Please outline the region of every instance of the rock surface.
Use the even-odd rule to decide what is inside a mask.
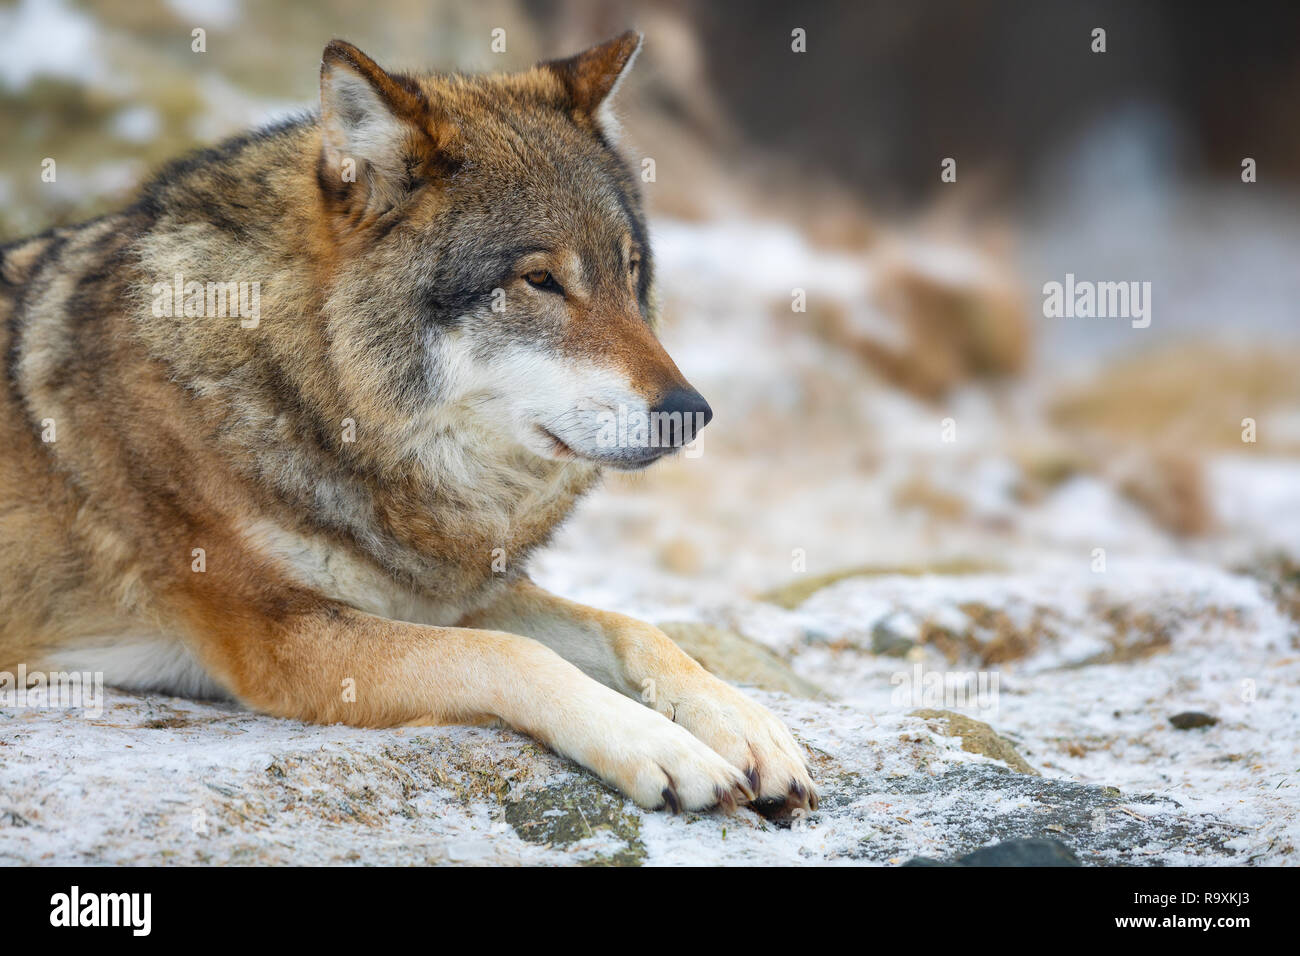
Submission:
[[[704,609],[710,620],[665,625],[686,650],[721,677],[741,684],[784,719],[809,753],[822,804],[817,812],[774,823],[749,810],[674,816],[644,812],[577,767],[508,729],[447,727],[380,731],[313,726],[261,716],[228,704],[108,691],[101,713],[0,705],[0,863],[11,864],[681,864],[996,864],[1045,847],[1007,841],[1056,840],[1084,865],[1287,863],[1294,856],[1296,813],[1288,792],[1296,758],[1296,738],[1287,735],[1300,659],[1286,653],[1294,626],[1253,579],[1202,571],[1190,601],[1188,568],[1178,565],[1084,592],[1060,574],[1001,576],[856,576],[819,589],[794,609],[738,599]],[[873,625],[899,614],[924,624],[903,658],[873,652]],[[1168,720],[1190,699],[1211,701],[1219,722],[1188,733]],[[995,669],[983,664],[993,648],[1002,659]],[[1136,593],[1145,603],[1140,616],[1130,610]]]
[[[374,731],[309,726],[248,713],[231,705],[111,693],[99,718],[68,712],[7,710],[0,715],[0,861],[9,864],[447,864],[594,864],[839,863],[900,864],[917,856],[949,860],[1006,838],[1047,837],[1063,843],[1086,864],[1153,862],[1232,862],[1241,855],[1227,844],[1238,832],[1205,814],[1190,813],[1171,799],[1028,775],[966,748],[942,719],[895,714],[872,717],[844,705],[753,691],[787,721],[810,751],[822,798],[820,811],[779,826],[744,808],[733,815],[645,813],[566,761],[507,729],[460,727]]]
[[[919,857],[908,862],[905,866],[1003,867],[1080,866],[1078,858],[1062,843],[1057,840],[1027,838],[1005,841],[980,849],[950,862],[946,862]]]
[[[898,865],[921,858],[947,865],[987,847],[994,857],[1023,858],[1006,841],[1054,840],[1087,865],[1292,863],[1298,825],[1292,787],[1298,752],[1293,727],[1300,661],[1291,649],[1295,625],[1256,578],[1172,564],[1157,565],[1086,587],[1056,570],[1011,575],[855,576],[818,589],[794,609],[739,598],[698,608],[700,619],[666,627],[706,668],[742,685],[784,719],[809,753],[821,809],[777,823],[748,810],[675,816],[644,812],[575,766],[508,729],[447,727],[380,731],[310,726],[253,714],[228,704],[108,691],[101,713],[0,705],[0,864],[472,863],[497,865],[832,864]],[[918,621],[917,644],[901,657],[873,653],[873,626],[893,616]],[[1217,714],[1218,722],[1188,733],[1168,719],[1195,701]]]

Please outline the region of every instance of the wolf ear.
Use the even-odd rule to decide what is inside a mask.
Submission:
[[[551,71],[559,80],[565,93],[567,109],[581,122],[589,123],[608,133],[613,133],[617,127],[608,107],[611,97],[631,67],[642,44],[642,34],[632,29],[613,39],[568,58],[543,62],[542,68]]]
[[[324,50],[320,75],[322,147],[319,175],[321,183],[330,195],[373,207],[390,208],[411,188],[412,159],[418,162],[432,151],[432,116],[424,93],[408,79],[387,73],[358,48],[344,41],[332,40]]]

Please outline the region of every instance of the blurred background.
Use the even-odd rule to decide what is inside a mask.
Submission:
[[[1300,7],[1293,3],[1077,2],[686,2],[682,0],[386,0],[319,2],[228,0],[0,0],[0,236],[7,240],[113,208],[160,162],[189,148],[315,104],[320,50],[332,36],[348,38],[389,68],[511,71],[639,27],[646,46],[618,101],[630,161],[654,160],[654,179],[643,186],[652,222],[668,350],[717,412],[698,457],[679,457],[640,476],[615,476],[581,508],[535,574],[569,596],[656,619],[705,622],[758,641],[842,700],[887,708],[891,656],[1000,669],[1023,683],[1004,683],[1004,726],[1061,773],[1117,779],[1104,754],[1136,732],[1119,714],[1198,694],[1204,708],[1232,710],[1240,673],[1222,669],[1225,656],[1294,685],[1300,595],[1300,50]],[[1077,280],[1151,283],[1150,327],[1136,329],[1128,319],[1045,317],[1044,283]],[[1102,676],[1118,704],[1092,707],[1074,691],[1080,667]],[[1229,744],[1275,772],[1294,775],[1294,752],[1262,757],[1258,736]],[[1295,694],[1266,727],[1253,710],[1254,731],[1295,731]],[[1144,785],[1170,781],[1170,761],[1157,761]],[[42,158],[57,159],[57,182],[41,182]],[[205,30],[206,52],[193,52],[193,29]]]

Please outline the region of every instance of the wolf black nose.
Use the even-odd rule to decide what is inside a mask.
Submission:
[[[689,414],[693,421],[696,415],[702,415],[701,426],[708,424],[713,416],[711,408],[701,394],[689,387],[677,387],[668,392],[653,411],[658,414],[669,415],[679,412],[685,419]]]
[[[677,387],[668,392],[651,412],[662,421],[664,445],[676,447],[690,443],[698,433],[713,417],[712,409],[700,393],[689,387]]]

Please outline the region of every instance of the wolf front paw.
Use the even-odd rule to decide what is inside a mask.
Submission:
[[[682,694],[668,704],[668,715],[744,773],[750,789],[756,795],[751,806],[766,816],[788,815],[797,810],[817,810],[818,799],[803,750],[782,722],[768,710],[728,685],[710,676],[705,687],[695,692]]]
[[[583,739],[568,747],[558,747],[647,810],[666,809],[673,813],[707,810],[718,806],[731,812],[738,804],[755,799],[756,794],[743,772],[697,737],[660,714],[626,698],[617,696],[618,707],[582,731]]]

